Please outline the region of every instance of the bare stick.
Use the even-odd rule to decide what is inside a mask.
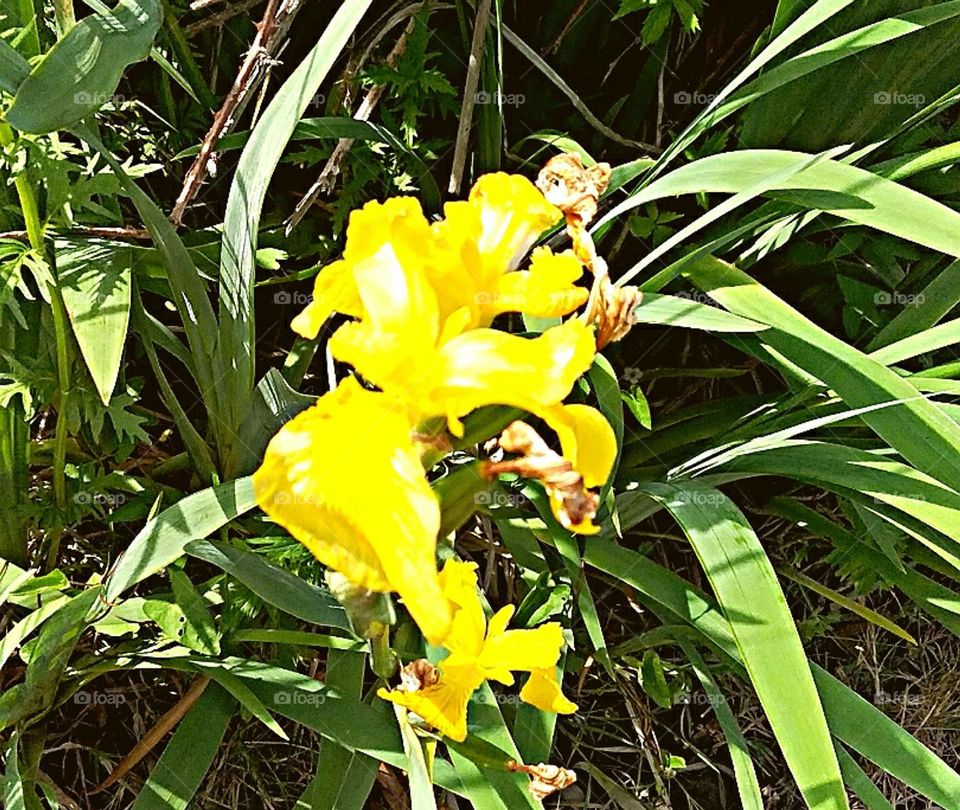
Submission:
[[[183,186],[170,217],[172,223],[177,226],[181,223],[186,209],[197,193],[208,171],[210,159],[220,138],[230,132],[267,73],[273,62],[273,57],[287,33],[295,15],[302,5],[303,0],[269,0],[263,17],[257,28],[257,34],[232,87],[204,139],[198,154],[186,175]]]
[[[465,168],[474,108],[479,80],[482,50],[485,44],[486,34],[489,23],[492,0],[479,0],[463,96],[460,119],[448,191],[454,195],[459,193]]]
[[[343,162],[351,150],[355,140],[351,138],[341,138],[317,179],[297,204],[293,212],[285,224],[285,232],[288,236],[292,230],[303,218],[321,193],[329,193],[333,188]],[[356,121],[367,121],[375,109],[385,90],[385,85],[375,85],[369,91],[353,117]],[[386,65],[393,68],[406,50],[407,44],[416,24],[416,20],[412,18],[385,60]]]

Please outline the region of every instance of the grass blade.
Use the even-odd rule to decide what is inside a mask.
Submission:
[[[719,491],[694,485],[648,484],[643,488],[673,515],[691,542],[727,618],[738,649],[785,759],[809,807],[846,809],[848,805],[829,730],[794,621],[772,567],[757,538],[739,509]]]

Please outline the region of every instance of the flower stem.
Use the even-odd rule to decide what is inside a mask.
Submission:
[[[55,433],[53,467],[53,482],[54,496],[58,514],[49,535],[51,539],[46,567],[50,568],[55,565],[63,530],[63,519],[66,507],[65,463],[68,434],[66,415],[70,392],[69,339],[66,310],[58,285],[51,281],[47,286],[51,304],[55,336],[59,392]],[[30,246],[41,257],[45,257],[44,232],[36,196],[25,170],[15,177],[15,186],[24,220]],[[9,124],[0,121],[0,147],[7,148],[14,143],[14,133]]]
[[[69,31],[76,23],[76,18],[73,4],[73,0],[54,0],[54,9],[55,19],[58,31],[61,37]]]

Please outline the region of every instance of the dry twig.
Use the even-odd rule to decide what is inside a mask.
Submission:
[[[212,125],[204,139],[198,154],[186,175],[183,186],[170,217],[175,226],[181,223],[186,209],[197,193],[208,172],[210,161],[219,139],[230,132],[257,90],[274,61],[274,57],[285,38],[295,16],[303,4],[303,0],[268,0],[268,4],[258,28],[256,37],[222,106],[216,114]]]

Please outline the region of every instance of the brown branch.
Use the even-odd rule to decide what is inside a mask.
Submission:
[[[184,34],[188,39],[205,30],[212,28],[221,27],[233,18],[242,14],[263,3],[265,0],[242,0],[240,2],[230,5],[205,18],[184,27]],[[205,0],[205,2],[191,4],[190,11],[196,11],[206,8],[222,0]]]
[[[332,190],[343,163],[356,140],[352,138],[341,138],[317,179],[297,204],[293,212],[284,225],[287,236],[304,217],[309,209],[322,193],[328,193]],[[353,117],[356,121],[367,121],[375,109],[386,89],[385,85],[379,84],[371,88],[357,110]],[[400,37],[385,59],[385,64],[393,69],[406,50],[408,41],[416,26],[416,18],[410,20]]]
[[[473,115],[480,75],[481,59],[486,40],[486,35],[489,24],[492,0],[478,0],[475,24],[461,108],[460,120],[448,190],[453,196],[459,193],[465,168]]]
[[[117,782],[147,755],[179,722],[205,691],[210,681],[208,677],[198,677],[183,697],[169,710],[156,723],[121,761],[115,769],[94,790],[90,791],[90,795],[101,792]]]
[[[55,232],[55,236],[75,236],[108,239],[145,241],[149,241],[151,237],[148,230],[124,227],[79,226],[60,232]],[[0,233],[0,239],[11,239],[25,242],[29,242],[28,233],[24,230],[13,230]]]
[[[172,223],[178,227],[181,223],[186,209],[197,193],[207,174],[210,161],[219,139],[229,133],[260,85],[273,63],[274,55],[288,32],[294,18],[304,0],[269,0],[263,17],[257,28],[257,35],[223,104],[215,116],[211,127],[204,139],[198,154],[186,175],[183,186],[170,217]]]

